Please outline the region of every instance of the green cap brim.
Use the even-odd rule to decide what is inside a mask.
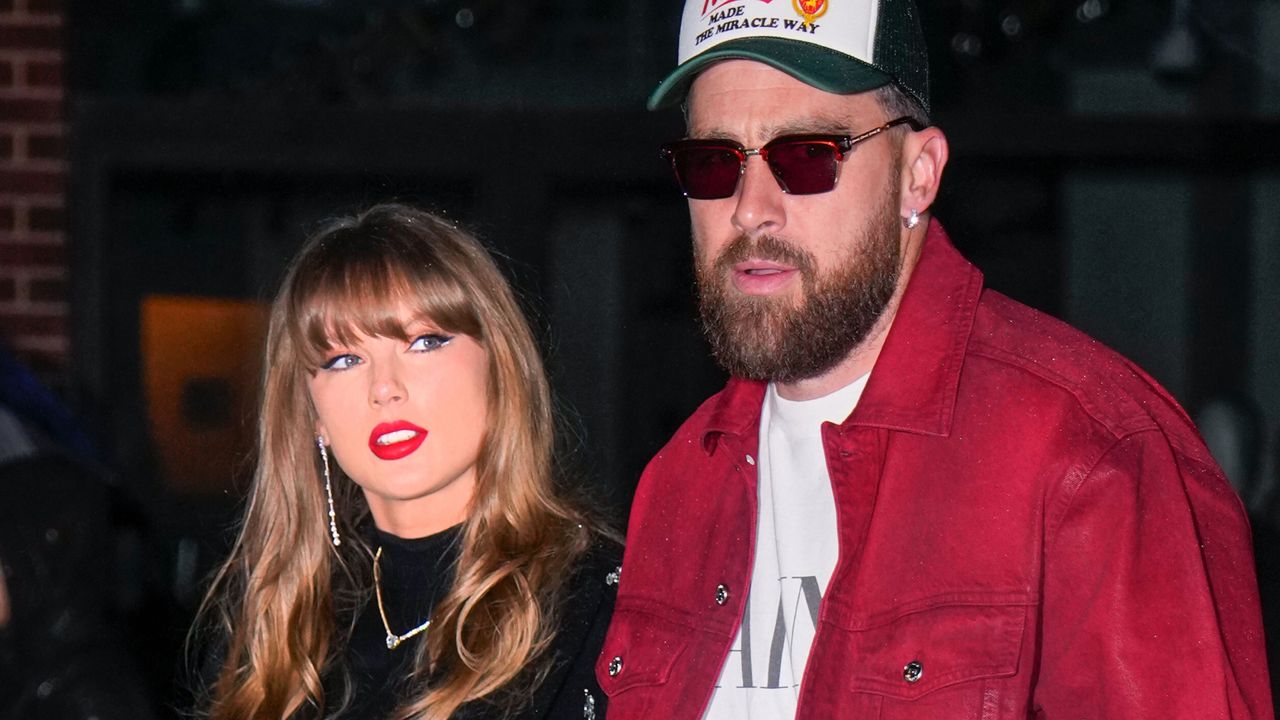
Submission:
[[[649,98],[647,104],[648,110],[656,110],[680,104],[697,74],[713,63],[727,59],[749,59],[769,65],[821,90],[839,94],[849,94],[872,90],[893,82],[889,75],[846,54],[825,48],[808,42],[768,37],[753,37],[727,41],[686,61],[665,78]]]

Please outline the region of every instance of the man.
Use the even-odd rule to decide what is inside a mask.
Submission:
[[[947,137],[929,125],[926,62],[915,7],[903,0],[687,0],[681,33],[679,66],[650,99],[651,108],[685,102],[689,138],[664,148],[689,202],[702,317],[716,356],[734,378],[687,421],[645,471],[635,497],[614,619],[597,670],[614,718],[1126,719],[1272,718],[1248,527],[1243,510],[1180,406],[1141,370],[1073,329],[982,287],[982,275],[958,254],[930,212],[948,158]]]

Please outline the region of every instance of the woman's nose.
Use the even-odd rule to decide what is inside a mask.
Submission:
[[[375,372],[370,389],[371,402],[376,405],[385,405],[404,401],[408,393],[395,368],[391,367]]]

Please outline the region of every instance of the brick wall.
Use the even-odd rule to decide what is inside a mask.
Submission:
[[[66,179],[64,85],[64,0],[0,0],[0,342],[41,375],[57,382],[67,367],[68,343],[67,263],[65,209]]]

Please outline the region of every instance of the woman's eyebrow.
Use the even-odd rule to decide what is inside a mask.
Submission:
[[[410,320],[403,325],[402,329],[405,334],[410,336],[414,336],[427,333],[445,333],[441,325],[428,317],[418,317]]]

